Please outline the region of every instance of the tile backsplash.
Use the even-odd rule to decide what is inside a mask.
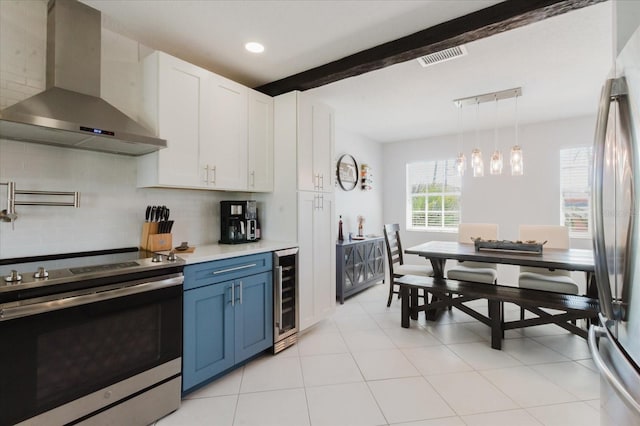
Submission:
[[[0,182],[15,181],[17,190],[80,191],[80,208],[44,206],[16,206],[18,217],[14,224],[0,222],[0,258],[5,258],[133,246],[138,246],[146,205],[165,205],[171,209],[171,219],[175,220],[173,231],[174,246],[185,240],[191,245],[214,243],[219,239],[219,201],[226,199],[237,199],[250,198],[249,194],[206,191],[151,188],[136,188],[136,159],[132,157],[63,148],[20,142],[0,140]],[[6,209],[6,186],[0,186],[0,209]],[[27,196],[16,196],[18,200]]]

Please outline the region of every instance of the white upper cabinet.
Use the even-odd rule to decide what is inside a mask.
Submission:
[[[274,102],[272,97],[253,90],[249,89],[248,100],[248,118],[249,122],[248,129],[248,170],[247,180],[248,190],[254,192],[268,192],[273,191],[274,173]]]
[[[200,150],[200,160],[201,170],[206,174],[207,184],[211,189],[232,190],[247,190],[247,119],[248,89],[244,86],[220,76],[210,73],[210,78],[206,81],[205,90],[203,94],[204,112],[202,119],[204,120],[203,135]]]
[[[167,148],[138,158],[138,186],[202,187],[206,184],[199,179],[199,152],[202,136],[201,114],[203,107],[200,95],[208,77],[207,71],[171,56],[156,52],[146,58],[143,64],[144,70],[144,88],[142,121],[149,127],[156,130],[158,136],[167,140]]]
[[[313,102],[303,95],[298,94],[298,189],[320,192],[333,192],[334,188],[333,158],[334,112],[330,107],[318,102]]]
[[[233,81],[161,52],[154,52],[143,60],[144,96],[142,120],[147,126],[156,130],[158,136],[167,140],[167,148],[138,158],[138,187],[177,187],[237,191],[273,191],[273,100],[268,96],[261,94]]]

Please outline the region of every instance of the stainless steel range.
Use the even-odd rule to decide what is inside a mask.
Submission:
[[[0,396],[0,425],[17,424],[113,424],[146,425],[177,409],[180,405],[182,336],[182,291],[184,262],[178,258],[158,255],[132,248],[103,251],[0,260]]]

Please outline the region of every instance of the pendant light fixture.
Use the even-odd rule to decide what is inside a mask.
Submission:
[[[522,89],[518,87],[516,88],[464,98],[454,100],[455,105],[461,109],[465,105],[476,105],[476,148],[472,151],[470,164],[473,172],[473,177],[479,177],[484,175],[484,164],[481,151],[478,146],[479,140],[479,104],[485,102],[494,101],[496,106],[494,126],[494,150],[490,158],[489,168],[492,175],[501,175],[504,166],[504,162],[502,154],[498,148],[498,130],[497,126],[498,110],[498,101],[503,99],[516,98],[516,135],[515,140],[516,144],[512,148],[510,154],[511,174],[515,176],[523,174],[523,161],[522,150],[518,143],[518,123],[517,98],[522,95]],[[463,164],[467,162],[461,150],[456,159],[456,165]]]
[[[478,139],[479,115],[479,101],[476,104],[476,130],[475,134],[476,144],[476,148],[472,151],[471,158],[471,165],[473,172],[473,177],[480,177],[484,176],[484,165],[481,150],[477,148],[478,144]]]
[[[458,154],[456,158],[456,168],[458,176],[464,176],[465,168],[466,170],[467,161],[462,149],[463,145],[464,133],[464,129],[462,123],[462,104],[456,104],[459,110],[459,126],[460,130],[458,139],[459,143],[459,147]]]
[[[518,141],[519,132],[518,125],[518,94],[515,97],[515,145],[512,147],[510,156],[511,174],[513,176],[523,176],[523,153]]]
[[[489,169],[491,175],[501,175],[503,167],[503,162],[502,153],[498,149],[498,131],[497,127],[498,107],[498,100],[496,96],[495,103],[494,126],[494,151],[490,159],[490,164]]]

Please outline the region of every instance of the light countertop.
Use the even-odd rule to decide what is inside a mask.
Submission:
[[[176,250],[176,255],[186,261],[186,264],[192,264],[224,259],[241,256],[274,251],[298,246],[297,242],[283,241],[262,240],[253,243],[231,244],[212,244],[195,246],[195,251],[192,253],[182,253]]]

